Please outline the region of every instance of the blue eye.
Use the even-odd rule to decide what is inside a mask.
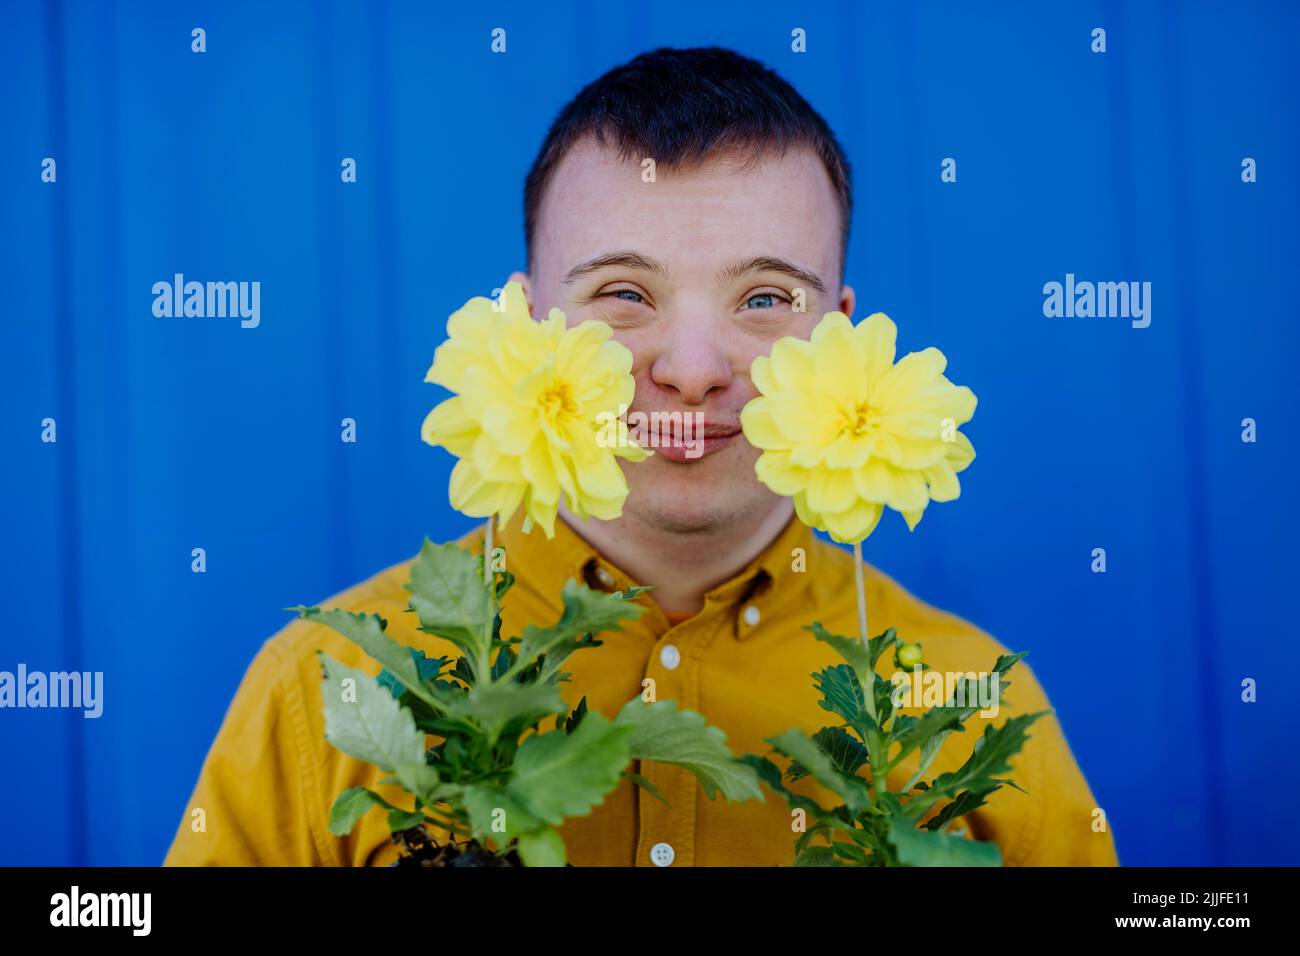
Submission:
[[[642,302],[644,301],[640,294],[632,290],[615,290],[606,294],[607,296],[620,297],[630,296],[633,298],[625,298],[624,301],[635,302]]]
[[[776,307],[777,301],[776,295],[771,293],[760,293],[750,296],[746,301],[745,308],[750,309],[767,309]],[[761,304],[754,304],[760,301],[761,299]]]

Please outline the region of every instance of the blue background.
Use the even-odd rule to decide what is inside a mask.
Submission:
[[[658,1],[615,4],[6,3],[0,33],[0,279],[4,294],[0,669],[104,671],[105,716],[85,721],[77,711],[0,710],[0,864],[152,864],[161,860],[237,681],[261,642],[290,619],[283,606],[314,602],[472,524],[446,504],[451,457],[420,442],[419,422],[440,395],[421,381],[450,311],[522,265],[521,181],[552,116],[582,83],[656,45],[724,44],[759,58],[787,76],[838,130],[856,170],[857,204],[847,273],[863,308],[896,318],[903,352],[937,344],[981,401],[969,432],[979,453],[958,503],[932,508],[914,536],[892,513],[866,545],[868,557],[920,596],[965,616],[1032,658],[1129,865],[1300,863],[1292,809],[1299,779],[1294,617],[1296,432],[1297,82],[1298,9],[1285,3],[1009,5],[976,13],[965,3],[903,7]],[[154,319],[151,285],[178,272],[199,280],[260,280],[262,326],[243,330],[235,320]],[[1082,279],[1152,281],[1152,322],[1044,318],[1042,286],[1070,272]],[[490,30],[507,28],[507,54],[490,53]],[[359,182],[340,182],[342,157],[357,159]],[[958,182],[940,182],[942,158],[958,159]],[[341,418],[357,420],[358,443],[340,442]],[[44,417],[57,418],[58,443],[40,442]],[[790,52],[792,28],[807,29],[807,53]],[[1258,703],[1240,702],[1243,678],[1258,681]],[[207,29],[207,53],[190,52],[194,26]],[[207,574],[191,573],[193,547],[206,548]],[[1245,156],[1258,160],[1258,183],[1241,182]],[[57,158],[57,184],[39,178],[45,156]],[[1095,26],[1107,29],[1107,53],[1089,50]],[[1258,442],[1242,443],[1244,417],[1258,421]],[[1106,574],[1089,570],[1096,547],[1107,549]]]

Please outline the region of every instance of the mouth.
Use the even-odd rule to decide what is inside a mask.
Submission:
[[[708,423],[701,429],[697,429],[692,433],[679,432],[655,437],[659,444],[650,444],[656,454],[676,463],[693,463],[731,446],[743,437],[742,431],[738,425]]]
[[[737,417],[710,419],[701,411],[624,410],[623,419],[628,431],[628,437],[639,446],[655,451],[656,455],[674,463],[691,464],[735,444],[743,438],[743,431]]]

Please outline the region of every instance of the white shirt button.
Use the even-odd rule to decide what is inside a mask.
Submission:
[[[661,842],[654,845],[650,851],[650,856],[651,860],[656,866],[663,867],[671,865],[675,858],[675,852],[673,848],[669,843]]]
[[[661,648],[660,655],[660,660],[662,665],[669,670],[673,670],[677,668],[681,660],[681,656],[678,648],[672,644],[666,644]]]
[[[598,566],[595,571],[595,575],[600,584],[607,588],[612,588],[615,582],[612,574],[603,567]]]
[[[756,626],[759,622],[761,616],[758,607],[754,605],[749,605],[743,610],[742,618],[745,624],[751,627]]]

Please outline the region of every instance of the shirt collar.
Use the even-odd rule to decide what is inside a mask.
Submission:
[[[598,590],[621,590],[636,584],[626,573],[603,556],[559,516],[555,522],[555,537],[548,540],[541,528],[535,526],[528,534],[522,530],[522,521],[517,514],[505,530],[496,528],[494,547],[505,548],[505,568],[521,570],[527,584],[558,612],[562,607],[562,587],[569,577]],[[797,598],[807,585],[807,568],[814,542],[813,532],[796,516],[792,516],[775,540],[733,577],[707,591],[703,612],[733,607],[742,602],[784,604]],[[662,612],[650,601],[654,614],[663,619]]]

